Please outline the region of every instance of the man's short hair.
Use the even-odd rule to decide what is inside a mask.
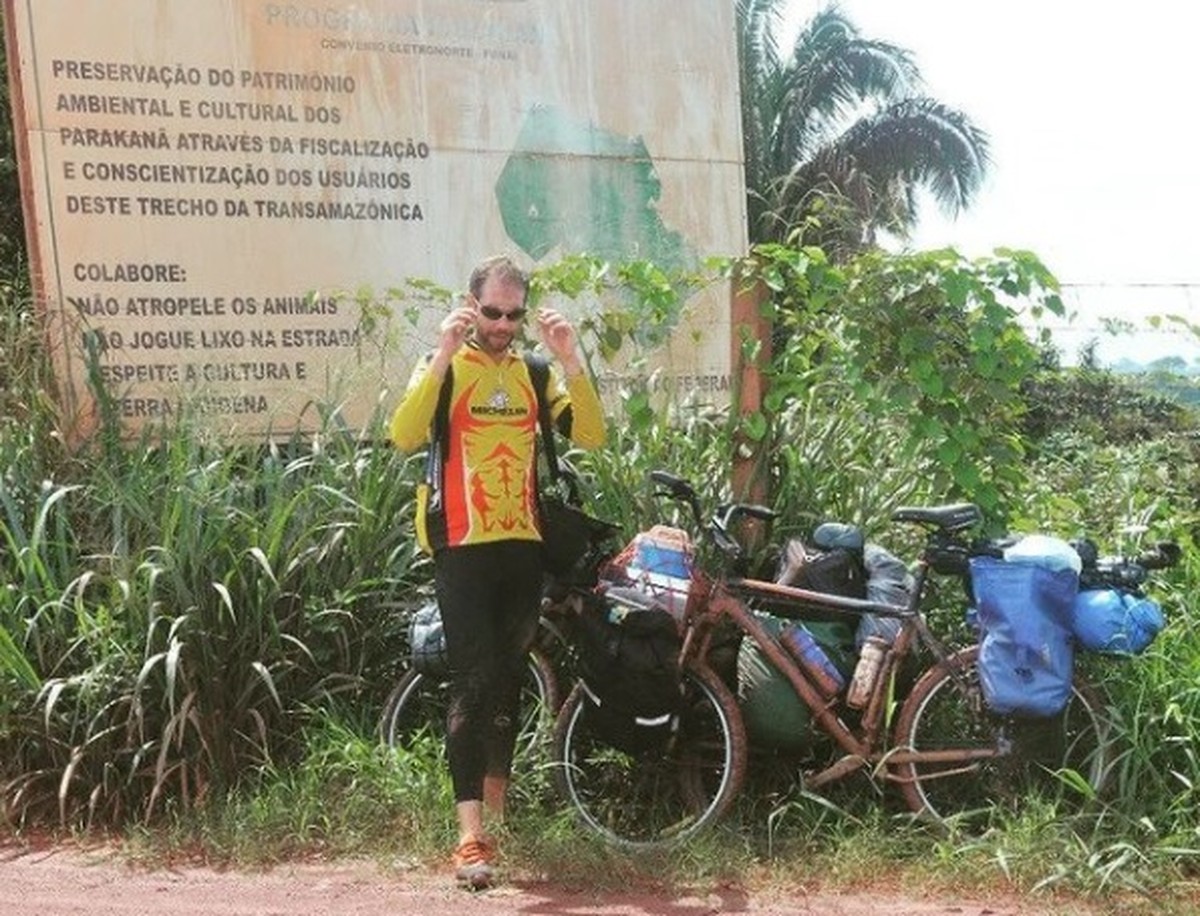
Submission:
[[[527,297],[530,279],[528,273],[520,267],[507,255],[497,255],[488,258],[478,264],[472,272],[469,282],[469,289],[472,296],[478,300],[485,282],[492,277],[509,284],[519,287],[522,291],[523,297]]]

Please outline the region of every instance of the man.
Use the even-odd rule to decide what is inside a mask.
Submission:
[[[458,880],[476,889],[491,884],[497,849],[483,820],[502,821],[516,735],[517,711],[527,652],[537,632],[542,576],[535,479],[538,402],[526,361],[513,347],[525,315],[529,278],[511,259],[501,256],[483,261],[471,274],[468,296],[441,323],[437,348],[416,370],[389,426],[394,445],[409,452],[429,443],[440,451],[436,500],[418,509],[419,527],[425,527],[434,557],[435,589],[442,616],[452,674],[446,751],[455,794],[459,841],[453,857]],[[556,310],[542,307],[535,316],[539,337],[556,361],[565,385],[552,366],[546,393],[555,428],[585,449],[602,445],[606,432],[601,404],[581,362],[574,327]],[[434,431],[435,418],[444,412],[446,429]],[[448,401],[442,390],[449,374]]]

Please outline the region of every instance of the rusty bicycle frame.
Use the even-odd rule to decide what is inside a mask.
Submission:
[[[957,667],[946,662],[954,656],[931,634],[921,610],[931,569],[930,552],[937,537],[950,537],[978,520],[978,509],[966,503],[946,506],[897,510],[894,520],[920,523],[931,529],[913,572],[914,584],[908,605],[895,605],[807,590],[759,579],[714,577],[698,569],[693,572],[693,583],[684,616],[684,637],[679,659],[681,667],[692,661],[705,662],[715,627],[725,617],[753,642],[786,679],[810,711],[815,723],[843,752],[829,767],[805,776],[805,784],[814,789],[869,766],[874,776],[882,768],[885,778],[893,783],[913,781],[899,772],[902,765],[919,763],[962,764],[963,768],[942,770],[938,775],[951,776],[970,770],[975,762],[1006,755],[1004,746],[923,751],[886,747],[887,710],[892,681],[898,666],[918,641],[934,652],[933,666],[945,665],[953,678]],[[747,602],[756,599],[793,604],[856,616],[868,613],[900,619],[901,631],[888,649],[856,728],[846,723],[838,712],[839,698],[825,699],[810,676],[773,635],[756,618]]]

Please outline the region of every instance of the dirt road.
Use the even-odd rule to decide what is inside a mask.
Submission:
[[[263,873],[220,871],[194,867],[152,870],[132,869],[113,856],[60,848],[49,850],[0,852],[0,915],[9,916],[127,916],[168,913],[172,916],[428,916],[509,916],[712,916],[729,912],[754,916],[1032,916],[1063,916],[1062,905],[1042,907],[1032,901],[926,900],[876,894],[837,894],[807,891],[803,886],[779,893],[751,895],[735,887],[719,887],[693,896],[649,891],[606,892],[601,896],[545,882],[515,881],[475,895],[455,888],[447,876],[417,869],[389,869],[370,863],[306,864],[280,867]]]

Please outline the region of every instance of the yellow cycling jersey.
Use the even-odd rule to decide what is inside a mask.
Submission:
[[[452,378],[440,486],[441,507],[444,517],[444,533],[439,529],[430,546],[456,546],[506,540],[540,540],[536,519],[537,397],[524,359],[510,352],[497,362],[474,346],[466,346],[457,353],[450,364]],[[567,379],[564,387],[552,369],[547,386],[547,399],[554,424],[583,448],[603,444],[605,433],[602,407],[591,383],[583,373]],[[409,452],[428,442],[443,380],[427,373],[427,360],[416,368],[405,396],[390,421],[390,438],[400,448]],[[567,408],[570,428],[562,429]],[[421,505],[418,529],[424,520]]]

